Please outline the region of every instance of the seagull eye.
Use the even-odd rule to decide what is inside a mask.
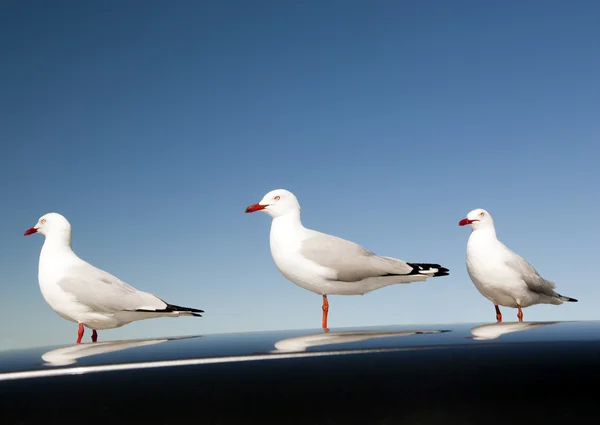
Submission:
[[[483,216],[486,214],[483,212],[482,212],[478,215]]]
[[[45,224],[46,223],[46,219],[41,219],[40,222],[41,224]]]
[[[280,196],[275,196],[274,199],[275,200],[277,201],[280,200]]]

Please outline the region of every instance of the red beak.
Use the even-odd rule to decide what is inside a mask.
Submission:
[[[245,213],[250,213],[258,211],[265,209],[268,205],[254,204],[249,206],[248,206],[245,211]]]
[[[459,221],[459,226],[464,226],[472,223],[477,221],[479,220],[471,220],[467,218],[466,218]]]
[[[34,228],[31,228],[29,229],[24,232],[24,236],[27,236],[32,234],[37,233],[38,230]]]

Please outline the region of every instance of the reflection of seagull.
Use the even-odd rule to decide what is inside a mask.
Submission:
[[[98,342],[90,344],[78,344],[49,351],[42,355],[42,359],[46,362],[44,366],[62,366],[76,363],[77,359],[84,357],[112,352],[138,347],[162,343],[170,339],[156,339],[153,340],[119,341],[109,342]]]
[[[495,339],[504,334],[509,333],[533,329],[548,325],[556,324],[560,322],[510,322],[506,323],[494,323],[475,327],[471,329],[472,339],[477,340],[482,340]]]
[[[275,343],[275,349],[272,353],[287,352],[294,352],[305,351],[310,347],[335,344],[357,342],[376,338],[395,337],[422,334],[434,334],[446,332],[451,332],[448,330],[415,330],[411,331],[397,331],[393,332],[373,331],[352,331],[312,334],[289,338],[281,340]]]

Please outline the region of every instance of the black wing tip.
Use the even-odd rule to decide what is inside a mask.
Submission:
[[[177,312],[175,311],[183,312],[200,313],[204,313],[204,311],[199,309],[185,307],[169,304],[167,304],[167,306],[164,310],[164,311],[169,312]]]
[[[560,295],[563,299],[563,301],[570,302],[578,302],[578,300],[570,297]]]
[[[196,313],[204,313],[204,310],[197,309],[184,307],[170,304],[167,304],[166,308],[158,310],[138,309],[133,311],[140,312],[163,313],[180,312],[185,313],[189,313],[195,317],[202,317],[202,315]]]
[[[578,300],[577,299],[562,295],[557,293],[559,299],[564,302],[578,302]]]
[[[440,264],[428,263],[406,263],[414,269],[409,274],[413,275],[420,274],[425,274],[420,272],[432,269],[437,269],[437,271],[433,274],[429,276],[434,277],[449,276],[449,269],[441,266]]]

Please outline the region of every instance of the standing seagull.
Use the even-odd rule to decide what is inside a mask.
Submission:
[[[425,280],[429,277],[448,275],[449,270],[437,264],[411,263],[388,257],[381,257],[352,242],[333,236],[305,228],[300,221],[300,206],[295,194],[283,189],[278,189],[267,193],[259,203],[247,207],[246,212],[264,211],[273,218],[270,235],[270,249],[276,266],[285,278],[296,284],[323,297],[323,305],[322,328],[327,331],[327,320],[329,307],[327,295],[361,295],[392,284],[407,283]]]
[[[71,245],[71,225],[65,217],[56,213],[50,213],[41,217],[36,225],[24,232],[25,237],[38,232],[46,237],[40,255],[38,277],[40,288],[44,299],[57,314],[66,319],[78,323],[78,336],[77,343],[81,343],[85,325],[92,330],[92,341],[97,342],[97,330],[116,328],[134,321],[158,317],[201,316],[202,310],[171,305],[151,294],[137,290],[128,284],[80,259],[73,251]]]
[[[540,276],[538,272],[524,259],[512,251],[497,239],[493,219],[487,211],[482,209],[475,209],[459,222],[459,226],[469,225],[472,229],[467,245],[466,256],[467,270],[474,284],[481,294],[492,302],[495,306],[497,322],[502,322],[502,315],[498,305],[519,309],[517,315],[519,322],[523,322],[523,315],[522,308],[537,304],[548,304],[561,305],[564,301],[575,302],[578,300],[561,295],[554,291],[556,285]]]

